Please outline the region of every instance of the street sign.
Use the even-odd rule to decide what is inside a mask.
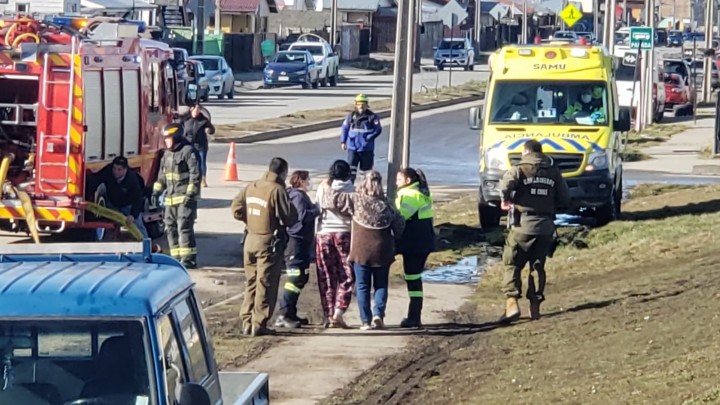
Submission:
[[[571,2],[560,14],[560,16],[566,24],[569,29],[571,27],[584,17],[582,13],[575,5],[574,6]]]
[[[636,53],[626,52],[624,56],[622,62],[624,66],[635,67],[637,63],[637,55]]]
[[[654,45],[654,32],[652,27],[630,27],[630,47],[633,49],[652,50]]]

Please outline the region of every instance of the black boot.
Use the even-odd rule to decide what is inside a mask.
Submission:
[[[402,320],[400,326],[403,328],[418,328],[422,327],[421,316],[422,309],[423,303],[423,298],[416,297],[412,297],[409,304],[408,311],[408,317]]]

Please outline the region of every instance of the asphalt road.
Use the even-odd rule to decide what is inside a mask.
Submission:
[[[466,106],[450,107],[439,113],[428,112],[424,114],[415,114],[412,123],[411,150],[411,165],[425,171],[432,185],[448,187],[470,188],[478,185],[478,160],[479,138],[476,132],[468,129],[468,112]],[[285,157],[289,162],[292,170],[301,169],[323,176],[334,159],[345,158],[345,153],[340,149],[339,130],[329,130],[316,133],[290,137],[285,139],[237,146],[237,162],[247,168],[252,168],[254,173],[261,171],[270,159],[275,156]],[[625,186],[654,182],[686,184],[720,183],[720,178],[700,176],[682,176],[677,174],[625,169]],[[387,166],[387,160],[389,121],[385,119],[383,132],[376,144],[375,168],[385,174]],[[209,154],[210,167],[218,171],[224,166],[228,151],[226,145],[212,144]]]
[[[370,99],[371,109],[373,100],[387,99],[392,95],[393,75],[368,75],[366,71],[348,70],[341,70],[342,78],[337,87],[329,87],[304,90],[299,86],[274,89],[243,90],[237,91],[233,100],[212,98],[203,104],[209,109],[215,124],[225,124],[277,117],[303,110],[325,109],[352,104],[354,97],[359,93],[365,93]],[[420,92],[423,86],[430,88],[443,87],[449,84],[450,72],[444,72],[414,74],[414,93]],[[460,70],[452,70],[452,85],[458,85],[474,80],[486,81],[489,73],[486,65],[476,67],[476,71],[467,72]]]

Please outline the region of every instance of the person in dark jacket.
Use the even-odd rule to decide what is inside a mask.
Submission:
[[[143,238],[149,238],[142,216],[144,208],[144,192],[140,177],[137,173],[129,170],[128,160],[124,157],[118,156],[112,161],[112,179],[105,182],[107,202],[109,208],[120,212],[127,217],[127,225],[134,223],[143,236]]]
[[[402,217],[385,197],[382,184],[382,177],[378,171],[371,171],[363,180],[356,193],[341,193],[330,187],[329,181],[324,184],[325,192],[322,207],[332,207],[352,216],[352,227],[351,246],[348,261],[352,263],[355,272],[357,289],[357,299],[362,323],[361,330],[384,329],[384,320],[388,294],[389,274],[389,267],[395,259],[394,248],[395,242],[402,234],[405,223]],[[371,290],[374,286],[374,307],[371,312]]]
[[[398,245],[398,253],[402,254],[403,259],[404,277],[407,285],[409,300],[408,316],[400,322],[402,328],[416,328],[422,326],[421,315],[424,295],[423,290],[422,275],[428,256],[435,249],[435,235],[433,225],[433,200],[423,171],[407,168],[399,171],[396,178],[396,184],[398,188],[396,200],[396,207],[405,220],[405,228]]]
[[[208,117],[203,112],[203,107],[198,103],[191,107],[190,113],[183,122],[186,140],[198,151],[199,157],[200,172],[202,179],[202,185],[207,188],[206,174],[207,176],[207,158],[209,146],[208,135],[214,134],[215,128]]]
[[[297,303],[301,292],[309,279],[309,267],[313,248],[315,220],[319,214],[319,207],[313,203],[307,193],[312,187],[309,172],[302,170],[293,172],[289,181],[291,187],[287,190],[289,197],[297,212],[298,222],[292,226],[288,227],[289,240],[285,252],[285,261],[288,279],[284,286],[284,292],[280,308],[280,313],[274,325],[278,327],[294,328],[308,324],[308,320],[297,316]]]
[[[505,270],[503,291],[506,296],[506,309],[500,320],[504,323],[510,323],[519,319],[521,315],[517,300],[521,297],[522,290],[521,273],[527,263],[531,267],[528,279],[527,298],[530,302],[530,318],[535,320],[540,318],[540,304],[545,300],[544,289],[546,280],[545,267],[546,258],[553,244],[555,228],[554,220],[557,209],[567,207],[570,202],[570,194],[567,184],[558,168],[553,164],[552,159],[542,152],[542,145],[536,140],[527,140],[524,145],[521,161],[505,173],[500,183],[502,210],[512,210],[511,230],[507,237],[503,255]],[[537,286],[533,274],[537,276]]]
[[[197,202],[200,192],[200,176],[196,150],[185,139],[182,125],[174,123],[166,126],[163,130],[164,141],[167,148],[162,156],[158,178],[153,187],[153,195],[157,200],[164,191],[164,203],[165,207],[164,220],[171,256],[177,259],[187,268],[197,268],[196,259],[197,255],[194,228],[197,206]]]
[[[355,110],[348,115],[342,125],[341,130],[341,148],[348,151],[348,161],[351,167],[351,182],[354,183],[358,169],[363,174],[373,169],[374,163],[374,147],[375,139],[380,136],[382,129],[379,117],[368,108],[369,101],[366,95],[360,93],[355,99]]]

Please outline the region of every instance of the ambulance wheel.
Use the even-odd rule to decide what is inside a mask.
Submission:
[[[482,201],[478,205],[478,211],[480,227],[483,229],[491,229],[499,227],[500,223],[501,215],[502,214],[500,208],[484,204]]]
[[[620,213],[622,197],[621,191],[614,189],[612,192],[610,202],[607,203],[599,207],[595,208],[595,220],[598,227],[606,225],[620,217]]]

